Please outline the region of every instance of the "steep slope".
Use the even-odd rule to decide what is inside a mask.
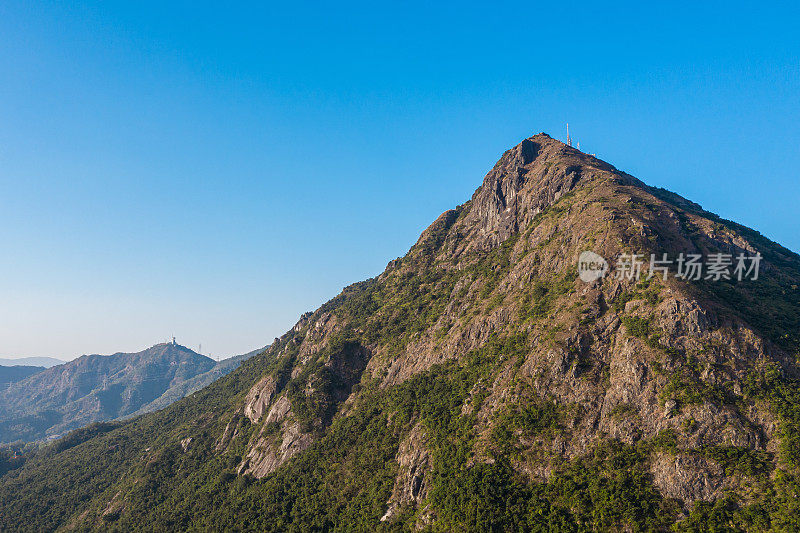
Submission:
[[[35,366],[29,366],[18,365],[14,366],[0,366],[0,390],[12,383],[20,381],[32,375],[45,370],[45,367]]]
[[[219,361],[209,370],[191,378],[179,381],[171,386],[156,399],[144,405],[129,416],[136,416],[165,408],[170,404],[203,388],[234,370],[246,360],[267,350],[269,345],[247,353],[235,356]]]
[[[93,426],[74,433],[33,456],[0,479],[0,514],[16,528],[324,530],[603,530],[724,528],[757,530],[797,528],[800,456],[800,391],[797,358],[800,348],[800,257],[750,230],[719,218],[677,195],[651,187],[605,163],[540,133],[506,151],[468,202],[439,216],[404,257],[391,262],[380,276],[354,285],[300,321],[266,351],[208,387],[156,413],[119,425]],[[589,250],[614,263],[622,254],[641,253],[646,273],[651,254],[726,254],[762,257],[759,279],[685,280],[671,274],[637,280],[610,275],[585,283],[578,275],[578,257]]]
[[[212,369],[217,363],[180,345],[163,343],[137,353],[118,353],[110,356],[88,355],[58,366],[52,367],[8,386],[0,392],[0,442],[11,442],[17,440],[34,440],[62,433],[95,421],[110,420],[131,414],[161,396],[166,390]]]

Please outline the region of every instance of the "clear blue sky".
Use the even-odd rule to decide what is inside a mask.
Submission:
[[[47,2],[5,0],[0,11],[0,356],[72,356],[142,349],[173,334],[184,344],[226,357],[264,344],[290,327],[300,313],[316,308],[347,284],[378,274],[389,260],[403,254],[437,214],[467,199],[504,149],[541,130],[561,138],[566,121],[583,148],[652,184],[679,192],[723,216],[746,224],[800,252],[800,178],[800,9],[797,3],[688,2],[684,3],[532,2],[495,4],[343,2],[226,6],[204,2]]]

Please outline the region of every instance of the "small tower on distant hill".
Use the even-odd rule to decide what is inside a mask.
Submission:
[[[172,344],[175,345],[176,345],[176,340],[174,336],[172,338]]]
[[[569,132],[569,126],[567,122],[566,126],[567,132],[567,142],[568,146],[572,146],[572,143],[571,138]]]

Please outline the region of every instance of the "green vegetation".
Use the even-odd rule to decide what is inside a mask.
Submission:
[[[621,319],[629,334],[641,338],[645,340],[649,340],[651,333],[651,319],[632,316],[625,316]]]
[[[618,295],[613,301],[613,308],[615,312],[619,314],[624,313],[627,302],[638,300],[643,300],[651,306],[655,306],[663,300],[660,294],[661,289],[656,277],[648,279],[643,279],[636,284],[632,290],[627,290]]]
[[[722,467],[726,476],[730,476],[736,474],[752,477],[762,474],[771,470],[771,462],[772,458],[770,453],[760,450],[752,450],[748,448],[731,446],[710,446],[712,447],[702,448],[698,453],[715,461]]]
[[[119,425],[101,424],[73,432],[64,439],[27,455],[24,467],[7,472],[0,480],[0,506],[3,510],[3,527],[11,530],[28,531],[51,531],[66,523],[81,505],[94,501],[97,507],[110,501],[117,490],[126,490],[136,484],[163,499],[172,485],[182,480],[168,474],[176,472],[170,462],[189,458],[178,453],[179,441],[191,430],[201,449],[213,450],[213,442],[223,430],[219,423],[211,423],[214,413],[230,411],[258,377],[274,364],[274,358],[264,355],[245,361],[237,370],[206,388],[173,404],[166,409]],[[198,475],[207,475],[216,467],[215,476],[219,474],[220,464],[208,462],[208,470],[198,469]],[[162,493],[155,476],[169,480]],[[161,513],[168,514],[164,508]]]
[[[563,408],[551,401],[537,398],[529,394],[522,399],[505,408],[495,419],[495,424],[492,430],[492,444],[505,453],[513,453],[519,440],[541,435],[551,436],[562,429]]]
[[[548,282],[547,280],[536,280],[529,287],[524,290],[519,309],[519,316],[520,320],[536,320],[545,317],[551,313],[558,298],[563,295],[571,293],[574,289],[574,281],[577,276],[576,272],[572,271],[568,271],[560,277]]]
[[[660,431],[657,435],[648,441],[644,441],[638,446],[641,452],[649,454],[656,451],[663,451],[675,455],[678,451],[678,438],[675,432],[671,429],[666,429]]]
[[[414,335],[427,330],[439,320],[458,280],[463,273],[432,266],[417,274],[399,269],[392,272],[380,283],[373,279],[349,286],[339,295],[321,307],[315,316],[327,312],[333,312],[347,323],[351,330],[358,331],[365,344],[379,344],[387,347],[392,355],[399,354]]]
[[[0,477],[2,477],[5,473],[18,468],[24,464],[25,460],[24,456],[20,454],[18,449],[8,447],[0,448]]]
[[[437,492],[431,492],[440,517],[436,527],[442,530],[469,531],[591,531],[620,529],[627,525],[635,531],[644,531],[662,528],[668,523],[663,516],[660,496],[649,481],[648,473],[642,467],[641,456],[631,449],[617,443],[610,442],[597,448],[592,455],[568,464],[544,483],[530,483],[520,478],[505,461],[497,461],[492,464],[479,463],[469,468],[461,468],[452,473],[452,478]]]
[[[337,398],[348,396],[353,386],[357,383],[366,364],[362,355],[363,348],[348,329],[345,333],[331,336],[327,345],[317,354],[312,362],[306,364],[298,376],[287,383],[286,390],[295,417],[300,423],[301,429],[305,432],[315,429],[321,429],[329,424],[335,413],[338,405]],[[347,365],[332,365],[336,368],[324,365],[329,360],[335,363],[347,360]]]
[[[652,324],[653,320],[652,317],[624,316],[621,319],[629,334],[641,339],[652,349],[658,350],[671,356],[679,356],[681,352],[676,348],[664,345],[659,342],[663,333]],[[660,371],[660,363],[656,362],[657,368]]]
[[[365,389],[361,399],[348,416],[335,419],[327,432],[314,446],[262,480],[232,475],[251,427],[240,424],[244,437],[223,455],[211,452],[223,422],[210,422],[206,403],[210,401],[220,406],[236,403],[235,382],[257,369],[278,372],[282,366],[273,357],[282,347],[248,362],[250,372],[237,371],[203,391],[181,401],[166,410],[119,426],[99,425],[33,457],[31,467],[7,473],[14,479],[0,486],[0,504],[6,512],[4,526],[21,529],[54,529],[80,509],[74,502],[89,502],[90,514],[103,517],[97,528],[125,530],[146,524],[149,530],[193,530],[249,528],[264,531],[324,530],[329,531],[374,531],[390,494],[397,468],[394,458],[403,435],[420,420],[425,428],[432,460],[429,497],[437,516],[436,529],[502,531],[540,529],[579,530],[616,528],[634,522],[642,531],[666,524],[662,502],[647,478],[645,451],[608,441],[585,458],[562,466],[546,484],[523,479],[500,454],[491,465],[475,459],[475,413],[485,397],[481,384],[492,378],[503,362],[528,353],[525,336],[494,337],[467,357],[436,366],[389,390]],[[501,423],[526,435],[559,430],[562,409],[546,399],[532,403],[523,400],[501,415]],[[184,453],[177,442],[190,433],[197,444]],[[416,517],[406,512],[399,527],[408,529]],[[120,509],[108,505],[119,491]],[[281,340],[281,345],[291,347],[291,335]],[[465,403],[477,408],[463,413]]]
[[[472,353],[464,362],[436,367],[392,390],[391,396],[398,412],[395,416],[409,424],[419,416],[428,431],[433,462],[430,498],[438,517],[435,530],[495,531],[542,530],[574,531],[611,529],[632,523],[642,531],[665,525],[659,496],[650,482],[646,469],[645,452],[613,442],[602,444],[588,457],[565,465],[546,483],[530,482],[515,472],[505,454],[495,454],[490,465],[474,458],[475,414],[462,414],[462,406],[477,383],[496,369],[492,364],[501,355],[511,357],[524,354],[523,338],[495,338],[482,349]],[[496,432],[510,443],[518,431],[527,436],[560,429],[561,409],[549,400],[519,402],[500,415]],[[480,396],[472,396],[472,404],[479,404]]]
[[[531,401],[519,402],[501,415],[498,423],[511,431],[519,430],[522,436],[526,437],[560,429],[561,414],[558,405],[551,401],[544,400],[537,402]]]
[[[733,281],[705,282],[700,285],[704,290],[725,303],[726,307],[778,345],[796,356],[800,356],[800,292],[797,288],[800,270],[795,271],[797,277],[791,278],[773,271],[762,273],[757,281],[750,280],[739,282]]]
[[[635,414],[636,410],[634,406],[628,403],[622,403],[617,405],[609,412],[609,416],[615,419],[622,419]]]
[[[689,213],[709,219],[713,222],[717,231],[722,234],[739,235],[752,244],[763,257],[758,279],[709,281],[703,280],[692,283],[704,294],[724,303],[726,310],[760,331],[768,338],[787,351],[800,357],[800,287],[800,256],[763,236],[759,232],[704,210],[696,204],[690,205],[672,192],[652,189],[655,195],[679,208],[677,213],[684,232],[698,250],[709,249],[703,245],[703,234],[690,220]],[[714,249],[707,252],[730,253],[730,250]],[[765,271],[765,262],[775,266]]]
[[[768,402],[779,421],[778,436],[780,440],[777,466],[774,473],[770,453],[734,447],[715,447],[703,449],[698,452],[717,462],[724,468],[726,475],[737,474],[755,478],[759,481],[752,487],[755,491],[747,501],[732,494],[713,503],[700,502],[695,506],[687,520],[677,528],[682,531],[774,530],[779,531],[800,531],[800,427],[800,381],[783,379],[775,366],[750,373],[743,393],[746,398]]]
[[[495,290],[497,283],[507,275],[511,265],[511,255],[515,246],[519,239],[519,235],[517,234],[505,240],[502,244],[480,258],[472,269],[480,278],[485,281],[480,294],[481,298],[486,298]]]
[[[708,401],[721,405],[734,403],[735,399],[730,392],[723,388],[710,385],[698,377],[696,373],[686,368],[680,368],[672,373],[667,384],[658,395],[662,404],[671,398],[677,401],[679,406],[684,405],[701,404]]]
[[[800,482],[800,383],[788,380],[772,365],[752,373],[739,396],[699,378],[717,354],[680,352],[662,344],[664,336],[651,313],[662,297],[660,279],[643,280],[610,302],[628,332],[659,352],[660,361],[643,360],[657,377],[641,390],[665,384],[658,394],[662,403],[674,399],[678,408],[709,401],[735,410],[769,405],[778,421],[778,453],[721,445],[691,448],[687,444],[703,437],[694,418],[666,422],[674,427],[626,444],[589,429],[580,405],[563,405],[547,394],[549,376],[539,365],[539,351],[552,348],[574,365],[571,380],[579,367],[592,368],[575,397],[584,398],[610,383],[613,345],[600,295],[592,306],[576,290],[576,271],[536,276],[541,264],[554,264],[546,254],[572,253],[570,246],[601,237],[600,226],[570,242],[550,218],[581,207],[572,192],[535,217],[528,230],[485,252],[475,248],[451,258],[446,252],[463,244],[460,222],[471,207],[469,203],[440,217],[406,256],[394,261],[381,276],[348,287],[263,353],[209,387],[157,413],[120,424],[95,424],[26,456],[22,467],[0,452],[0,529],[52,530],[69,525],[100,530],[411,531],[428,518],[427,531],[529,531],[798,530]],[[235,473],[258,435],[275,444],[285,436],[282,423],[252,424],[240,411],[246,392],[266,374],[276,379],[276,393],[290,399],[293,421],[315,442],[261,480]],[[679,502],[664,500],[652,483],[651,463],[663,454],[706,459],[719,465],[730,479],[746,479],[714,503],[699,502],[678,525]],[[767,282],[764,294],[779,301],[773,313],[766,301],[744,318],[789,349],[798,333],[796,259],[771,244],[768,259],[784,272]],[[381,522],[399,470],[396,458],[401,444],[416,429],[429,459],[423,503],[400,510],[392,523]],[[758,285],[699,284],[695,286],[744,314],[760,289]],[[442,362],[420,372],[426,360],[401,368],[403,380],[381,382],[379,374],[402,359],[410,342]],[[626,426],[651,409],[621,402],[608,413]],[[519,308],[516,320],[496,320],[486,312],[504,304]],[[678,220],[691,241],[704,244],[689,214],[681,212]],[[637,213],[657,212],[658,205],[632,198]],[[567,460],[558,448],[566,441],[571,454],[581,442],[578,459]],[[361,374],[371,359],[378,372]],[[624,210],[624,197],[606,200]],[[638,301],[634,312],[625,315],[626,303]],[[467,352],[457,346],[475,342],[479,347]],[[529,251],[534,235],[545,240]],[[591,318],[579,319],[582,308],[591,310]]]

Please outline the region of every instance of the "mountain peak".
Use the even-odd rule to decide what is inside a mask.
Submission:
[[[171,342],[158,344],[136,353],[117,353],[109,355],[86,355],[42,371],[14,383],[0,392],[0,404],[3,409],[0,418],[0,443],[18,439],[34,440],[56,434],[99,420],[108,420],[129,415],[141,409],[172,387],[209,371],[216,366],[216,362],[185,347]],[[45,422],[30,423],[31,418],[45,412],[50,416]]]
[[[642,182],[594,156],[582,152],[544,133],[539,133],[525,139],[504,153],[485,176],[481,185],[475,192],[469,202],[458,209],[446,212],[423,233],[417,244],[429,243],[433,235],[440,235],[459,219],[458,233],[463,237],[460,251],[487,249],[493,248],[517,232],[525,231],[536,217],[575,189],[605,182],[646,187]]]
[[[516,145],[505,152],[498,163],[502,163],[504,158],[511,157],[514,161],[523,165],[528,165],[540,159],[554,163],[560,160],[568,160],[573,164],[580,161],[587,165],[602,167],[608,170],[614,170],[613,166],[598,159],[594,156],[581,151],[577,148],[555,138],[544,132],[540,132],[524,139]]]
[[[255,528],[307,529],[360,517],[360,530],[434,530],[625,529],[635,520],[645,528],[664,531],[680,520],[688,531],[719,523],[746,530],[791,528],[800,481],[800,456],[793,435],[800,434],[800,338],[800,258],[743,226],[725,221],[542,133],[523,140],[500,157],[468,202],[439,216],[404,258],[392,263],[381,276],[353,285],[301,320],[260,355],[188,400],[88,440],[63,453],[34,460],[0,481],[0,513],[36,530],[69,525],[77,529],[134,529],[142,524],[165,530],[201,511],[196,526],[218,528],[246,522]],[[649,254],[762,255],[762,277],[743,280],[678,277],[677,267],[648,278]],[[606,275],[586,282],[579,274],[578,259],[587,250],[612,266],[622,253],[644,257],[639,276]],[[93,487],[85,492],[73,483],[52,483],[53,473],[76,471]],[[237,476],[264,477],[259,484]],[[59,503],[51,513],[43,502]]]

